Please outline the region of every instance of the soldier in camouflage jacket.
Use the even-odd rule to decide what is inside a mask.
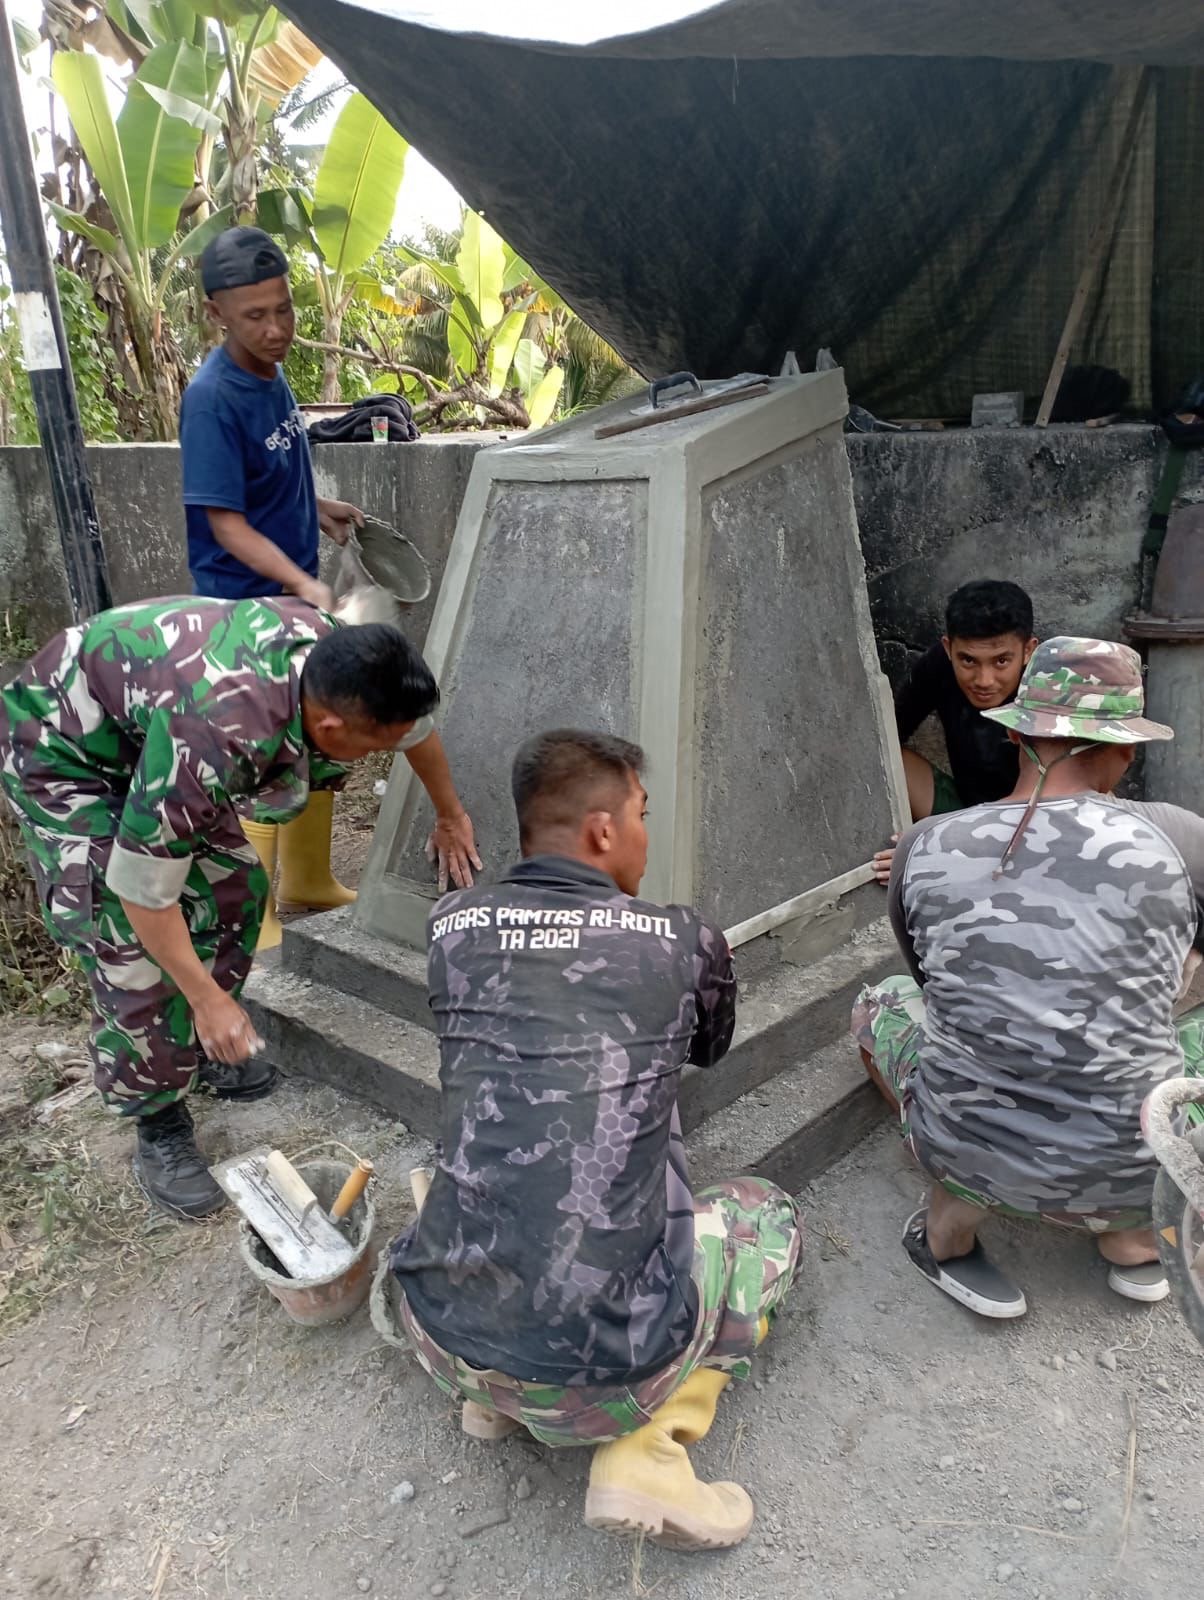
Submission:
[[[442,770],[442,789],[455,794],[429,717],[439,693],[427,666],[396,629],[382,625],[340,629],[333,617],[293,598],[233,601],[194,598],[154,601],[109,611],[56,636],[0,694],[0,777],[29,849],[48,930],[78,958],[90,984],[93,1008],[91,1046],[98,1088],[113,1109],[138,1120],[137,1170],[150,1197],[185,1215],[202,1215],[225,1200],[196,1147],[184,1097],[199,1081],[225,1098],[251,1098],[271,1088],[272,1069],[252,1060],[255,1033],[237,998],[251,964],[268,881],[240,826],[241,817],[283,823],[304,809],[309,790],[341,784],[345,761],[397,746],[423,751],[423,774]]]
[[[1097,1234],[1113,1290],[1134,1300],[1157,1300],[1169,1292],[1149,1225],[1156,1165],[1139,1129],[1142,1103],[1155,1084],[1204,1065],[1204,1015],[1173,1016],[1189,958],[1200,937],[1204,899],[1204,819],[1174,805],[1119,800],[1112,793],[1142,742],[1172,738],[1171,730],[1144,718],[1140,661],[1131,648],[1105,641],[1058,637],[1036,648],[1013,703],[983,714],[1009,730],[1023,757],[1020,781],[1009,799],[926,820],[906,834],[894,857],[890,890],[891,919],[912,973],[864,990],[854,1013],[854,1030],[874,1079],[901,1110],[903,1131],[920,1164],[936,1180],[927,1207],[911,1218],[903,1241],[913,1261],[937,1286],[984,1316],[1022,1315],[1026,1297],[984,1256],[976,1231],[988,1209]]]

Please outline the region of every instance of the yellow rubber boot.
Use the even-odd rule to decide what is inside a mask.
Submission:
[[[276,902],[272,886],[277,864],[279,831],[278,825],[260,823],[243,819],[242,825],[245,835],[254,848],[269,879],[268,893],[260,932],[256,948],[259,952],[277,947],[281,944],[283,930],[277,914]]]
[[[330,863],[334,792],[330,790],[312,790],[306,808],[300,815],[280,828],[280,879],[278,898],[282,906],[325,910],[348,904],[356,900],[356,893],[337,881],[332,875]]]
[[[733,1482],[701,1483],[696,1479],[684,1445],[705,1437],[713,1422],[719,1396],[729,1381],[727,1374],[697,1367],[642,1428],[595,1449],[585,1507],[585,1524],[598,1530],[642,1534],[656,1543],[678,1550],[722,1549],[739,1544],[749,1532],[754,1518],[753,1502],[744,1489]]]

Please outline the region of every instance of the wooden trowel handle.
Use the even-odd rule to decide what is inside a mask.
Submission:
[[[414,1168],[409,1175],[409,1180],[414,1200],[416,1211],[420,1213],[430,1190],[433,1174],[427,1168]]]
[[[272,1150],[264,1163],[267,1176],[279,1197],[294,1213],[298,1223],[302,1225],[311,1211],[318,1209],[318,1201],[313,1192],[289,1160],[278,1150]]]
[[[363,1193],[369,1180],[374,1174],[373,1162],[361,1157],[343,1185],[331,1209],[330,1216],[333,1221],[338,1222],[346,1216]]]

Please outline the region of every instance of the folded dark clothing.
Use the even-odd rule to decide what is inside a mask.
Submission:
[[[1197,414],[1189,414],[1189,420],[1185,421],[1174,413],[1166,413],[1159,418],[1160,424],[1170,444],[1185,449],[1199,448],[1204,445],[1204,418]]]
[[[391,394],[371,394],[355,401],[342,416],[318,419],[308,427],[308,437],[312,443],[371,442],[373,438],[372,418],[385,417],[388,425],[389,442],[414,442],[420,437],[410,406],[403,396]]]

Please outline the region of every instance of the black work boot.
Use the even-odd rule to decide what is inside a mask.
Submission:
[[[277,1069],[263,1060],[253,1058],[235,1065],[205,1060],[198,1066],[196,1092],[209,1093],[220,1100],[247,1101],[262,1098],[272,1092],[277,1080]]]
[[[185,1103],[178,1099],[156,1113],[138,1118],[138,1146],[134,1159],[135,1174],[146,1196],[162,1208],[187,1218],[198,1218],[216,1211],[227,1204],[227,1196],[210,1174],[207,1160],[197,1148],[192,1117]]]

